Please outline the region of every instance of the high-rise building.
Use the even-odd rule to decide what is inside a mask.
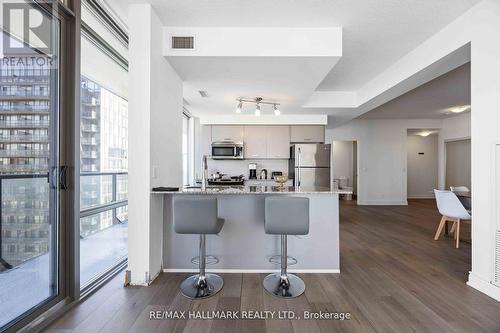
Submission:
[[[49,161],[50,71],[47,62],[24,63],[25,55],[11,58],[8,64],[0,63],[0,177],[1,211],[1,248],[0,257],[10,265],[14,266],[48,251],[49,220],[48,211],[50,193],[48,182]],[[88,78],[82,77],[81,84],[81,135],[80,139],[81,173],[127,171],[127,101],[100,86]],[[113,194],[113,176],[98,175],[81,177],[81,207],[89,207],[110,202]],[[80,228],[82,236],[87,236],[111,226],[115,223],[115,219],[125,219],[127,209],[121,208],[114,214],[110,211],[82,219]],[[117,196],[126,196],[126,176],[116,176]]]

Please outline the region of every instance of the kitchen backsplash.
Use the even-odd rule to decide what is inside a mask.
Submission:
[[[267,169],[268,180],[270,179],[272,171],[281,171],[284,175],[288,175],[288,160],[282,159],[252,160],[248,159],[242,160],[211,160],[211,158],[208,162],[208,166],[209,176],[214,173],[218,172],[224,174],[230,175],[231,176],[244,175],[246,179],[248,179],[249,171],[248,167],[249,163],[257,163],[257,176],[259,177],[261,169]]]

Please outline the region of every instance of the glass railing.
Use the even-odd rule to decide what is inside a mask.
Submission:
[[[80,177],[80,278],[82,289],[89,285],[97,278],[126,260],[128,252],[127,242],[128,238],[128,174],[123,172],[92,173],[82,173]]]
[[[40,173],[14,174],[0,174],[0,252],[1,274],[5,269],[11,269],[24,263],[48,253],[50,241],[49,236],[50,223],[48,213],[50,191],[47,172]],[[87,252],[81,252],[82,260],[88,265],[82,268],[82,273],[86,276],[93,276],[100,266],[94,263],[98,255],[102,256],[104,252],[95,254],[93,250],[86,248],[90,245],[106,247],[116,258],[107,257],[106,260],[119,259],[127,255],[126,246],[126,229],[128,217],[127,184],[128,174],[124,172],[108,172],[106,173],[83,173],[80,178],[81,190],[80,229],[81,247]],[[116,230],[111,230],[113,226],[117,226]],[[99,262],[104,262],[101,257]]]

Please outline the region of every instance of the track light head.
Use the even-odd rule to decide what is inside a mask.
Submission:
[[[274,114],[277,116],[279,116],[281,112],[280,111],[277,105],[275,103],[273,108],[274,110]]]

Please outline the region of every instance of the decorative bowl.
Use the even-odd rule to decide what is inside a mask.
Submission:
[[[279,176],[275,176],[274,178],[275,182],[279,184],[280,187],[283,187],[286,182],[288,181],[288,177],[283,175]]]

